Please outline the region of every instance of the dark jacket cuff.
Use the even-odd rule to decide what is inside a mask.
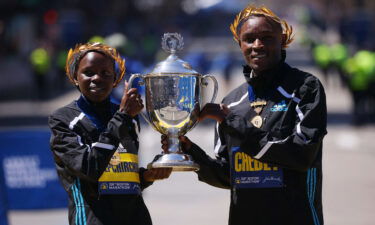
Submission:
[[[193,157],[193,161],[199,164],[204,164],[208,159],[208,157],[205,151],[200,148],[199,146],[194,143],[192,143],[192,145],[190,149],[185,151],[185,153],[186,153]]]
[[[144,172],[148,169],[146,169],[142,167],[140,167],[139,170],[140,184],[141,190],[143,190],[153,184],[153,182],[149,182],[144,180],[144,176],[143,178]]]
[[[249,127],[244,118],[238,116],[232,112],[226,116],[226,117],[219,125],[219,129],[223,131],[224,133],[241,138],[245,135],[245,132],[246,128],[250,128]]]

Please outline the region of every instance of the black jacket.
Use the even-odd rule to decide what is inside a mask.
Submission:
[[[49,117],[49,125],[52,132],[50,143],[59,177],[62,184],[69,196],[69,224],[74,225],[152,225],[151,218],[141,195],[141,190],[151,184],[142,180],[143,168],[138,169],[137,161],[132,162],[120,163],[113,161],[122,157],[114,157],[122,154],[137,159],[138,150],[138,121],[117,110],[118,106],[108,101],[98,106],[94,105],[81,96],[79,100],[73,102],[59,109]],[[105,171],[121,171],[132,169],[130,176],[141,182],[118,182],[113,184],[114,189],[118,189],[124,192],[119,194],[99,194],[98,180],[102,177]],[[102,182],[100,186],[102,191],[112,191],[109,182]],[[120,185],[128,185],[133,190],[117,187],[126,187]]]
[[[324,89],[318,79],[312,75],[294,68],[283,63],[267,75],[266,79],[250,78],[250,69],[246,66],[243,71],[248,82],[237,88],[223,99],[223,103],[229,106],[231,112],[221,124],[217,126],[215,138],[215,152],[218,159],[212,159],[208,156],[195,144],[189,152],[195,161],[200,164],[201,169],[197,172],[200,180],[214,186],[231,189],[231,201],[229,221],[229,225],[323,225],[322,200],[322,140],[326,133],[326,105]],[[250,105],[249,94],[249,86],[251,86],[256,99],[267,100],[267,105],[262,109],[263,126],[259,128],[254,127],[250,121],[256,114],[254,110]]]

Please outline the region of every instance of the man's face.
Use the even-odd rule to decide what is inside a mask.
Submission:
[[[75,81],[83,95],[91,101],[94,102],[100,102],[106,99],[110,94],[114,85],[115,75],[113,61],[108,57],[103,54],[96,52],[89,52],[82,58],[79,64]]]
[[[240,47],[247,64],[251,67],[256,74],[260,74],[264,71],[268,70],[272,68],[280,62],[281,58],[281,54],[283,38],[282,32],[280,27],[277,27],[277,24],[263,16],[252,16],[241,26],[239,35],[240,39],[239,41]]]

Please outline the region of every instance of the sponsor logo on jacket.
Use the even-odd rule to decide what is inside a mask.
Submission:
[[[285,100],[280,101],[282,102],[276,104],[270,109],[272,112],[281,111],[287,111],[288,109],[287,105],[286,104]]]

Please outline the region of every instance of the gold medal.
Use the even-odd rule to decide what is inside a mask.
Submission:
[[[259,128],[261,128],[263,124],[263,120],[261,116],[260,115],[264,106],[268,103],[267,102],[263,100],[259,101],[256,101],[251,103],[250,106],[254,108],[254,110],[257,115],[252,118],[250,122],[256,127]]]
[[[250,103],[250,106],[255,108],[259,107],[263,107],[268,103],[264,100],[259,100],[261,101],[257,101]]]
[[[251,119],[251,122],[255,127],[260,128],[262,126],[263,120],[261,116],[259,115],[257,115]]]

